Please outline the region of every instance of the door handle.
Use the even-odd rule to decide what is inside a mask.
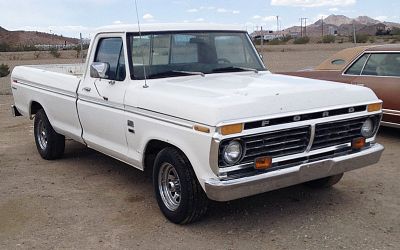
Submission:
[[[85,87],[84,86],[83,91],[90,92],[91,90],[91,88],[89,87]]]

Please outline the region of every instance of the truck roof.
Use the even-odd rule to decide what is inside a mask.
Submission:
[[[148,32],[181,31],[241,31],[246,32],[244,27],[236,25],[213,24],[207,23],[154,23],[150,24],[140,24],[140,32]],[[137,24],[124,24],[122,25],[113,25],[101,27],[96,30],[97,33],[122,32],[124,33],[133,32],[138,32],[139,30]]]

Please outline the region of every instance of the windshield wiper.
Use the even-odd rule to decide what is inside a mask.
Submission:
[[[254,71],[252,72],[256,73],[260,72],[256,69],[244,67],[236,66],[229,66],[227,67],[217,68],[212,71],[215,72],[231,72],[236,70],[247,71]]]
[[[187,71],[170,70],[168,71],[162,72],[149,75],[148,78],[166,77],[178,76],[191,75],[200,75],[204,77],[205,75],[203,72]]]

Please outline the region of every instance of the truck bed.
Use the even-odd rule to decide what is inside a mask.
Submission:
[[[84,64],[67,64],[63,65],[40,65],[18,66],[14,68],[11,78],[11,85],[14,98],[14,102],[19,112],[25,116],[32,117],[37,109],[36,103],[41,104],[50,120],[54,129],[59,133],[66,135],[71,138],[78,141],[82,141],[81,136],[81,128],[76,107],[77,94],[77,90],[80,81],[83,75],[84,68]]]

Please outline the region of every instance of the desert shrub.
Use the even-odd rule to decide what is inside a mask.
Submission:
[[[34,54],[35,59],[38,59],[40,55],[40,52],[39,51],[35,51]]]
[[[286,44],[286,42],[279,40],[281,39],[276,38],[271,40],[268,42],[268,45],[275,45]]]
[[[367,40],[371,43],[375,43],[376,42],[376,38],[373,36],[369,37],[369,40]]]
[[[309,37],[298,37],[300,38],[296,38],[293,42],[295,44],[305,44],[309,43],[310,39]]]
[[[49,53],[55,58],[59,58],[61,55],[57,48],[53,47],[49,50]]]
[[[10,67],[6,64],[1,64],[0,67],[0,77],[4,77],[8,75],[10,73],[9,68]]]
[[[75,45],[73,49],[76,51],[76,58],[80,58],[79,57],[81,53],[81,46],[80,45],[76,45],[76,47]]]
[[[292,38],[292,36],[290,35],[286,35],[288,36],[283,36],[281,39],[281,41],[286,42],[290,41]]]
[[[392,35],[400,35],[400,28],[394,27],[393,27],[390,33]]]
[[[10,46],[8,44],[4,43],[0,43],[0,52],[6,52],[10,51]]]
[[[333,35],[325,35],[324,37],[323,35],[322,42],[325,43],[334,43],[336,39],[337,38]]]
[[[356,42],[359,43],[364,43],[368,42],[369,38],[370,37],[366,34],[356,34]],[[354,40],[353,36],[350,36],[349,39],[350,42],[353,42]]]

